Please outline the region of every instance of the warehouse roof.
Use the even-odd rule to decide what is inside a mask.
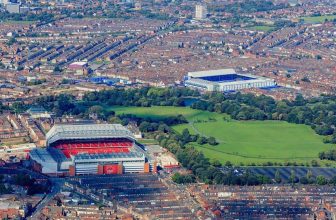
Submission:
[[[46,137],[47,141],[47,145],[48,145],[59,140],[82,139],[88,139],[111,138],[128,138],[133,140],[134,138],[133,134],[127,129],[123,126],[119,124],[61,124],[57,125],[54,125],[47,134]]]

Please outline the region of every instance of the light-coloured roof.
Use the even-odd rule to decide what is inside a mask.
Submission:
[[[74,158],[75,163],[82,162],[91,162],[95,161],[98,162],[107,161],[111,162],[112,161],[116,162],[128,160],[132,161],[135,160],[145,160],[145,157],[143,153],[137,152],[129,152],[127,153],[116,153],[96,154],[77,154]]]
[[[27,110],[27,113],[34,114],[39,113],[43,113],[47,112],[45,108],[41,106],[34,106],[30,108]]]
[[[236,71],[234,69],[230,68],[226,69],[210,70],[203,71],[189,72],[188,71],[188,76],[191,77],[197,77],[214,76],[225,75],[232,74],[236,74]]]
[[[48,145],[59,140],[64,140],[85,139],[89,139],[112,138],[127,138],[133,140],[135,136],[128,129],[123,126],[119,124],[57,124],[59,125],[54,125],[46,135],[47,145]]]
[[[32,150],[31,150],[29,154],[31,159],[35,161],[43,163],[44,162],[54,163],[59,162],[70,161],[71,159],[65,157],[65,156],[59,149],[51,148],[36,148]]]
[[[47,149],[43,148],[36,148],[32,150],[31,150],[29,154],[30,158],[35,161],[40,162],[56,162]]]
[[[0,210],[16,209],[20,209],[20,205],[21,206],[19,201],[11,201],[7,200],[5,201],[0,201]]]
[[[77,65],[82,66],[87,64],[87,62],[81,61],[76,61],[78,62],[74,62],[69,65]]]

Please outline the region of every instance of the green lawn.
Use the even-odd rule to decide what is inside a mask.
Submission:
[[[186,128],[194,133],[197,132],[207,136],[213,136],[221,143],[216,146],[205,145],[203,146],[198,145],[195,147],[204,152],[205,155],[212,159],[217,159],[223,162],[229,160],[238,165],[241,161],[245,164],[250,163],[276,162],[284,162],[288,161],[302,163],[309,162],[314,159],[318,160],[317,156],[319,152],[333,147],[322,142],[323,137],[316,135],[314,131],[309,127],[305,125],[299,125],[278,121],[229,121],[219,120],[215,122],[194,123],[194,129],[189,125],[180,125],[173,127],[179,132]]]
[[[5,20],[7,21],[3,21],[0,23],[13,24],[22,24],[27,25],[35,23],[37,21],[21,21],[9,20]]]
[[[116,112],[117,116],[119,114],[133,114],[139,116],[137,117],[149,118],[158,119],[170,116],[176,116],[180,114],[185,116],[188,120],[208,120],[209,117],[224,117],[224,115],[217,114],[209,112],[199,110],[195,110],[190,108],[182,107],[163,106],[143,107],[128,107],[112,106],[114,107],[109,107],[108,110],[112,110]]]
[[[323,23],[327,18],[330,22],[330,20],[336,19],[336,15],[323,15],[321,16],[315,16],[301,17],[305,22],[306,23]]]
[[[154,139],[141,139],[137,141],[140,142],[138,143],[145,145],[154,145],[159,144],[157,143],[159,142]]]
[[[184,128],[188,128],[191,133],[198,133],[207,136],[213,136],[221,143],[216,146],[193,144],[196,148],[204,152],[205,155],[211,159],[217,159],[222,162],[229,161],[238,164],[242,162],[246,164],[254,163],[261,164],[264,162],[279,162],[283,163],[287,161],[301,163],[311,162],[313,159],[318,160],[318,153],[324,150],[331,149],[332,145],[323,143],[323,137],[316,134],[309,126],[293,124],[281,121],[239,121],[231,120],[227,115],[181,107],[166,107],[156,106],[151,108],[137,107],[110,107],[118,114],[134,114],[140,117],[162,118],[166,116],[172,116],[180,114],[184,115],[190,123],[188,124],[178,125],[173,127],[177,132],[181,132]],[[323,165],[325,162],[318,161]]]
[[[249,30],[260,31],[268,32],[269,31],[275,28],[272,26],[261,25],[258,25],[254,26],[248,27]]]

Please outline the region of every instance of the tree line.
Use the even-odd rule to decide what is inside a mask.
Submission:
[[[184,97],[199,97],[200,95],[198,91],[193,90],[186,88],[166,88],[142,87],[144,88],[122,89],[117,88],[109,90],[105,90],[97,92],[92,92],[86,93],[81,101],[77,101],[75,97],[69,94],[61,94],[57,96],[46,96],[37,98],[35,104],[42,106],[48,110],[54,112],[56,116],[71,115],[87,116],[92,113],[97,115],[103,119],[107,119],[114,112],[107,110],[107,107],[114,106],[126,106],[149,107],[154,105],[159,106],[184,106]]]
[[[203,153],[197,150],[193,146],[186,144],[183,136],[172,131],[167,134],[159,134],[155,136],[160,145],[164,147],[174,154],[175,154],[178,160],[182,166],[191,171],[193,175],[203,182],[211,184],[241,185],[255,185],[271,183],[271,179],[265,176],[261,175],[257,175],[251,172],[247,172],[241,176],[235,175],[233,167],[228,173],[224,173],[217,168],[223,166],[217,161],[213,163],[210,163],[209,159],[204,156]],[[187,175],[175,174],[173,177],[173,181],[180,183],[189,183],[194,181],[193,176],[189,174]]]

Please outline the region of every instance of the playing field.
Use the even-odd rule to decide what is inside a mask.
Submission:
[[[334,19],[336,19],[336,15],[323,15],[321,16],[313,16],[305,17],[301,17],[301,19],[303,19],[305,23],[321,23],[325,22],[326,18],[327,19],[330,21]]]
[[[7,21],[2,21],[2,23],[11,24],[20,24],[29,25],[34,23],[34,21],[21,21],[9,20],[5,20]]]
[[[333,145],[324,144],[322,141],[323,137],[316,134],[309,126],[293,124],[281,121],[237,121],[229,119],[226,115],[180,107],[161,107],[158,106],[149,108],[127,107],[111,107],[118,114],[134,114],[141,117],[164,118],[162,117],[181,114],[185,116],[190,123],[172,127],[178,132],[181,132],[184,128],[188,128],[191,133],[198,133],[205,136],[213,136],[221,143],[216,146],[204,145],[202,146],[194,144],[196,148],[202,151],[205,155],[211,159],[217,159],[223,162],[230,161],[236,164],[243,163],[246,165],[252,163],[261,164],[265,162],[279,162],[283,163],[288,161],[292,162],[303,163],[310,162],[314,159],[321,163],[318,159],[318,153],[324,150],[330,149]]]
[[[256,31],[260,31],[267,32],[274,29],[274,26],[258,25],[254,26],[252,26],[248,27],[248,29]]]
[[[206,120],[210,117],[211,117],[217,114],[209,112],[206,111],[196,110],[190,108],[184,107],[162,106],[155,106],[147,108],[148,107],[126,107],[114,106],[109,108],[109,110],[111,110],[115,111],[117,115],[120,114],[133,114],[143,118],[149,118],[158,119],[167,117],[172,116],[176,116],[180,114],[184,116],[189,120],[202,119]],[[224,118],[224,115],[220,116]]]

